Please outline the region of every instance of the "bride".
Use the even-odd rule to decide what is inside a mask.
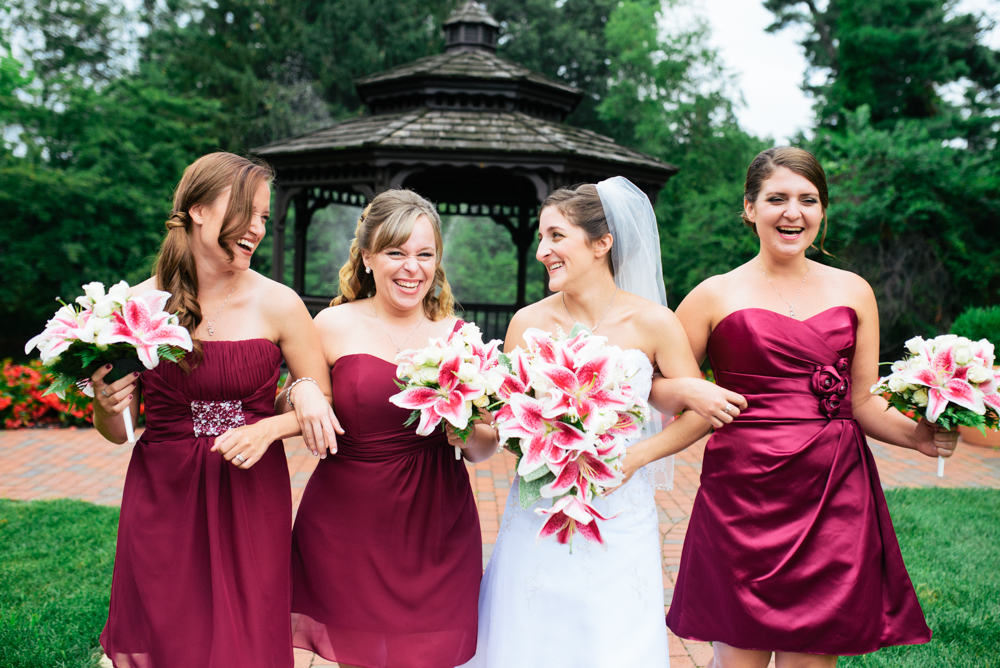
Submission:
[[[537,259],[546,266],[553,295],[518,311],[510,323],[504,350],[526,345],[522,335],[528,327],[569,332],[577,322],[624,350],[623,360],[635,378],[633,389],[645,398],[653,387],[652,405],[669,416],[686,407],[692,409],[661,432],[651,421],[629,445],[624,465],[625,483],[604,498],[597,498],[592,505],[604,516],[620,515],[600,525],[606,548],[576,536],[570,548],[549,540],[536,545],[536,537],[545,518],[519,504],[518,479],[511,488],[497,541],[481,585],[477,652],[466,668],[574,668],[599,667],[644,668],[669,665],[662,580],[661,547],[653,487],[672,484],[672,461],[652,461],[652,452],[674,454],[708,431],[706,420],[716,426],[730,422],[746,404],[741,396],[702,380],[682,326],[666,305],[655,216],[646,194],[623,177],[556,191],[541,205]],[[535,507],[552,504],[543,498]]]

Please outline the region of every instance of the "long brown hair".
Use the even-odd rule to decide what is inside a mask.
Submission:
[[[539,215],[546,207],[553,206],[570,222],[584,231],[591,245],[608,234],[610,230],[605,211],[596,186],[592,184],[582,184],[577,186],[561,188],[551,193],[542,204],[539,210]],[[614,277],[615,271],[611,251],[606,256],[608,267]]]
[[[363,257],[364,253],[375,254],[387,248],[400,246],[408,240],[418,217],[424,214],[430,221],[434,232],[436,255],[436,264],[433,284],[424,299],[423,308],[428,318],[435,322],[454,314],[454,299],[442,266],[443,246],[440,218],[433,204],[413,191],[402,189],[386,190],[376,196],[364,210],[358,221],[355,236],[350,248],[350,257],[339,271],[339,295],[331,302],[331,306],[374,296],[376,289],[374,276],[366,272]]]
[[[178,314],[179,322],[193,334],[203,318],[198,298],[198,277],[190,240],[193,225],[189,210],[196,205],[209,206],[228,188],[232,189],[217,242],[231,260],[235,257],[229,243],[246,235],[252,223],[254,197],[261,184],[270,184],[274,173],[268,165],[225,152],[217,152],[203,156],[187,167],[174,192],[173,209],[166,223],[167,233],[162,243],[155,267],[156,287],[172,294],[164,309]],[[202,350],[200,340],[194,339],[194,352],[181,362],[186,371],[196,366],[201,357]]]
[[[748,168],[745,186],[744,198],[746,202],[752,203],[756,201],[763,183],[779,168],[784,167],[810,181],[817,189],[823,211],[823,225],[819,248],[823,254],[830,255],[824,248],[824,244],[828,226],[827,211],[829,204],[828,188],[824,170],[818,160],[809,152],[803,149],[794,147],[775,147],[759,153]],[[741,215],[744,224],[758,237],[756,224],[751,221],[745,210]]]

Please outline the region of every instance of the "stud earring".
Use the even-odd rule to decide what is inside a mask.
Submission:
[[[371,274],[372,269],[368,266],[366,266],[366,272],[367,274]]]

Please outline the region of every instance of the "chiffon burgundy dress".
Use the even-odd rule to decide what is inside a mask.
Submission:
[[[252,468],[243,471],[210,450],[216,436],[231,428],[272,416],[282,352],[274,343],[263,339],[236,341],[203,341],[204,358],[188,375],[176,364],[165,361],[141,376],[148,424],[134,448],[124,485],[108,621],[99,640],[117,668],[290,668],[293,664],[290,622],[291,495],[287,465],[281,440],[274,442]]]
[[[338,437],[338,453],[320,461],[305,488],[293,530],[293,633],[295,646],[313,651],[329,660],[372,668],[452,668],[472,658],[476,648],[478,595],[482,571],[482,542],[479,521],[468,473],[441,431],[427,437],[417,436],[415,425],[404,426],[411,411],[390,404],[388,398],[399,391],[395,383],[396,364],[367,354],[352,354],[339,358],[331,369],[334,407],[345,433]]]
[[[745,396],[750,406],[736,420],[716,431],[706,446],[700,483],[684,544],[680,568],[666,623],[680,637],[704,641],[721,641],[735,648],[836,655],[865,654],[886,646],[925,643],[932,638],[903,562],[872,455],[851,409],[850,365],[855,351],[857,316],[852,308],[838,305],[803,322],[763,309],[743,309],[721,320],[709,339],[708,350],[718,384]]]

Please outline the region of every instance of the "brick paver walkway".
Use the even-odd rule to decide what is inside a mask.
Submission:
[[[107,504],[119,504],[131,447],[110,444],[92,429],[0,431],[0,497],[28,500],[67,497]],[[946,465],[946,478],[936,478],[936,462],[915,452],[871,442],[882,481],[885,487],[983,487],[1000,488],[1000,450],[961,445]],[[704,446],[703,440],[676,457],[674,490],[656,492],[663,552],[663,581],[667,603],[671,599],[687,524],[698,487]],[[482,463],[468,468],[476,494],[482,526],[484,566],[492,550],[514,472],[514,457],[505,452]],[[316,463],[296,438],[285,443],[295,506]],[[670,634],[671,668],[705,667],[712,655],[709,644],[683,641]],[[296,650],[296,668],[336,666],[307,652]]]

